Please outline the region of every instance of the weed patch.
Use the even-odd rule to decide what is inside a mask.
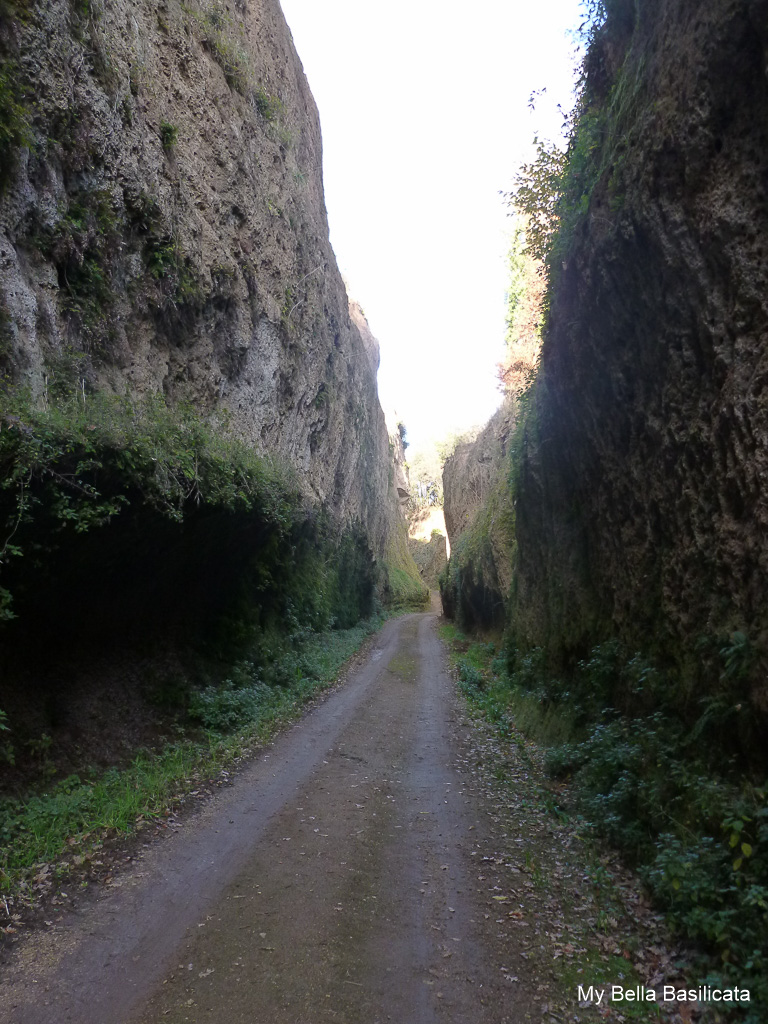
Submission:
[[[63,309],[69,320],[78,327],[91,350],[102,349],[110,334],[110,313],[114,302],[113,275],[122,250],[122,221],[117,198],[109,188],[83,191],[73,195],[66,206],[60,209],[55,224],[42,229],[35,238],[36,247],[54,264],[63,299]]]
[[[657,917],[641,906],[631,879],[587,836],[585,823],[563,808],[544,771],[542,751],[520,733],[503,652],[493,643],[475,641],[450,626],[440,629],[444,639],[448,641],[460,691],[465,695],[476,729],[471,762],[464,769],[479,781],[485,797],[491,799],[490,814],[496,836],[487,856],[478,861],[478,880],[488,885],[499,931],[507,927],[526,929],[515,936],[529,969],[537,970],[541,993],[546,990],[547,1014],[554,1020],[596,1020],[614,1016],[627,1021],[678,1020],[671,1008],[648,1003],[601,1007],[589,993],[615,985],[633,990],[674,978],[680,983],[680,963],[669,948]]]
[[[636,869],[680,938],[697,944],[699,978],[716,987],[744,986],[751,991],[751,1003],[735,1012],[740,1019],[756,1024],[762,1017],[753,1007],[768,1000],[765,936],[768,932],[768,787],[743,779],[715,739],[716,729],[736,711],[724,696],[717,708],[707,699],[690,727],[677,713],[673,697],[675,688],[661,671],[638,654],[628,655],[617,642],[597,646],[568,676],[552,677],[543,650],[515,651],[493,660],[488,652],[485,670],[478,671],[477,658],[484,645],[472,644],[457,662],[461,689],[506,738],[510,722],[549,745],[546,762],[550,775],[569,781],[579,810],[597,835],[607,839]],[[730,701],[738,701],[739,681],[748,677],[751,654],[745,636],[738,635],[712,644],[721,659],[723,685],[730,688]],[[558,727],[567,734],[557,742]],[[702,747],[704,733],[711,741]]]

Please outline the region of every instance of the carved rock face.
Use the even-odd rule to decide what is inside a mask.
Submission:
[[[5,370],[40,394],[48,377],[85,379],[87,386],[135,394],[162,393],[171,401],[189,401],[203,414],[227,415],[231,431],[254,446],[291,462],[311,495],[329,504],[343,520],[362,519],[376,547],[383,543],[392,509],[388,494],[388,440],[376,390],[377,347],[359,309],[351,322],[347,297],[329,241],[322,186],[320,127],[317,112],[277,0],[256,4],[169,1],[161,10],[148,0],[115,0],[80,18],[69,0],[55,0],[0,26],[0,44],[20,83],[34,146],[17,146],[0,201],[0,296]]]
[[[604,164],[553,294],[550,323],[542,355],[542,374],[517,495],[518,582],[513,613],[521,637],[534,644],[556,636],[572,652],[615,632],[643,648],[656,647],[678,663],[694,663],[698,637],[723,637],[742,629],[765,656],[768,639],[766,531],[768,527],[768,403],[764,386],[768,380],[768,217],[764,189],[768,127],[768,5],[666,0],[645,13],[634,30],[611,49],[606,31],[596,101],[609,111],[617,81],[636,90],[622,117],[619,147],[598,154]]]

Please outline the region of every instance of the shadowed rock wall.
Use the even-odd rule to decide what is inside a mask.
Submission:
[[[758,706],[768,707],[765,673],[768,636],[768,208],[765,189],[768,148],[768,5],[764,2],[657,0],[636,6],[617,2],[586,63],[592,111],[609,128],[600,135],[600,171],[554,288],[538,386],[526,421],[524,453],[516,486],[516,559],[512,606],[513,629],[519,642],[546,646],[556,661],[583,655],[593,643],[615,634],[684,668],[690,680],[707,677],[707,643],[742,630],[759,653],[752,666],[751,693]]]

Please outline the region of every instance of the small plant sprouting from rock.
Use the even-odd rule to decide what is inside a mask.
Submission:
[[[203,32],[203,41],[214,59],[219,65],[230,88],[249,99],[261,117],[269,124],[275,124],[278,129],[278,141],[286,147],[292,140],[290,130],[280,123],[284,110],[283,101],[270,93],[260,84],[255,83],[250,55],[241,42],[242,30],[237,28],[232,19],[220,5],[214,4],[197,11],[188,9]]]
[[[207,5],[203,10],[194,10],[188,9],[203,32],[203,41],[222,70],[228,85],[237,92],[247,95],[252,79],[250,60],[247,53],[235,38],[231,19],[218,4]]]
[[[178,139],[179,130],[177,126],[163,119],[160,125],[160,135],[162,146],[167,152],[171,152],[176,146]]]
[[[261,116],[268,122],[272,122],[278,119],[283,111],[283,104],[278,98],[269,94],[260,84],[254,88],[252,95],[255,107]]]
[[[77,325],[88,345],[94,348],[100,347],[110,332],[110,313],[114,300],[112,277],[122,251],[121,242],[122,218],[117,198],[109,188],[85,190],[72,195],[67,206],[61,208],[55,225],[43,227],[36,239],[37,247],[55,266],[61,291],[63,309],[72,323]]]

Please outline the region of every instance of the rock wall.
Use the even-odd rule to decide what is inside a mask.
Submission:
[[[490,494],[500,475],[507,466],[508,447],[515,421],[513,401],[507,398],[474,441],[459,444],[451,456],[446,459],[443,469],[444,514],[446,528],[450,544],[454,545],[465,529],[470,526],[473,519]]]
[[[393,426],[388,422],[389,445],[391,461],[393,467],[392,480],[401,512],[404,516],[411,495],[411,488],[408,464],[406,460],[406,444],[399,422]]]
[[[383,552],[391,525],[388,440],[376,390],[377,356],[359,309],[350,320],[347,296],[329,242],[322,183],[320,130],[317,111],[277,0],[248,4],[241,0],[113,0],[42,0],[28,5],[9,0],[0,7],[0,50],[5,71],[1,109],[4,168],[0,207],[0,369],[44,403],[58,390],[95,389],[140,395],[155,392],[225,421],[235,436],[294,465],[310,495],[332,508],[342,521],[362,520],[375,549]]]
[[[431,590],[438,590],[440,577],[447,567],[448,555],[447,535],[443,510],[434,506],[426,506],[415,511],[409,516],[408,547],[413,557],[422,579]]]
[[[463,626],[501,629],[505,624],[512,569],[512,512],[509,494],[510,450],[516,419],[515,399],[507,398],[474,442],[461,444],[446,461],[443,470],[444,513],[451,554],[447,572],[441,578],[441,596],[446,615],[457,618]]]
[[[707,652],[739,630],[757,653],[749,671],[754,704],[766,709],[768,522],[768,206],[764,189],[768,140],[768,4],[763,0],[657,0],[646,4],[615,3],[587,58],[587,109],[582,131],[594,130],[596,177],[555,281],[538,385],[525,429],[525,445],[515,497],[517,550],[512,613],[516,639],[527,645],[543,645],[561,662],[584,654],[591,644],[614,634],[682,669],[694,694],[716,684],[723,667],[707,666]]]

